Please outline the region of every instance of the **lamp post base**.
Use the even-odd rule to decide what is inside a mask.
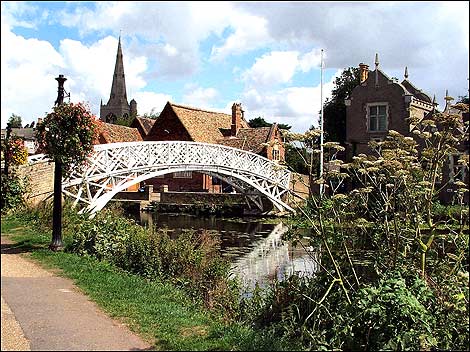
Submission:
[[[60,251],[62,251],[64,249],[64,245],[61,243],[51,243],[49,246],[49,248],[50,250],[55,252]]]

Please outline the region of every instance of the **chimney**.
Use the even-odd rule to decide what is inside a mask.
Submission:
[[[231,132],[231,136],[236,136],[239,129],[240,129],[241,125],[241,121],[243,113],[243,112],[241,108],[241,103],[234,103],[232,106],[232,117]]]
[[[364,83],[367,80],[369,71],[369,67],[367,64],[361,63],[359,64],[360,72],[360,84]]]

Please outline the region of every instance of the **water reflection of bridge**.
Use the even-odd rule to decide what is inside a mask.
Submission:
[[[238,276],[242,283],[246,287],[253,287],[257,281],[262,285],[267,284],[269,280],[276,278],[282,280],[294,273],[310,276],[319,269],[316,261],[316,253],[306,253],[304,249],[300,248],[293,248],[291,244],[282,240],[282,235],[287,232],[288,227],[281,222],[274,227],[274,228],[268,236],[256,243],[256,246],[248,253],[236,259],[232,265],[232,273]],[[314,261],[310,256],[315,257]]]
[[[262,286],[275,277],[281,280],[295,272],[305,275],[310,275],[317,270],[318,264],[308,256],[316,253],[306,253],[302,247],[294,247],[289,243],[281,239],[289,227],[281,222],[277,224],[267,224],[259,221],[246,219],[232,220],[214,217],[200,217],[182,214],[164,214],[140,212],[140,222],[145,226],[150,227],[166,228],[170,234],[177,235],[185,229],[204,229],[217,232],[221,241],[221,253],[232,262],[232,273],[238,276],[245,287],[253,287],[257,280]]]

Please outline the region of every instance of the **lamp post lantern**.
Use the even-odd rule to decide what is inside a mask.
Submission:
[[[54,79],[58,81],[58,95],[54,105],[59,105],[63,103],[64,95],[65,97],[64,83],[67,79],[62,74],[58,74],[60,75]]]

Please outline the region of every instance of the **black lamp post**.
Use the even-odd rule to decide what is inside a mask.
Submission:
[[[53,213],[53,226],[52,241],[48,248],[53,251],[57,251],[63,248],[62,235],[62,164],[61,160],[55,159],[54,178],[54,190]],[[67,79],[63,75],[59,75],[59,77],[55,78],[58,82],[58,94],[55,104],[57,106],[62,105],[65,93],[64,88],[64,83]]]

